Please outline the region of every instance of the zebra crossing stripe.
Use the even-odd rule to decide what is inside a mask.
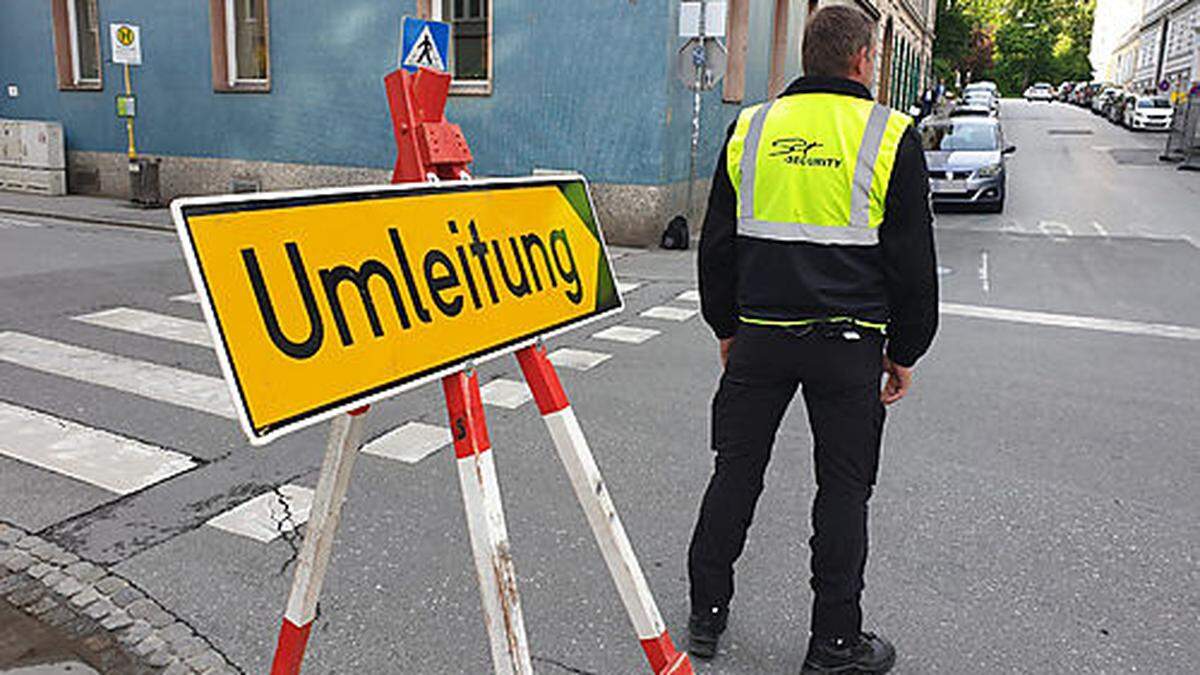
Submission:
[[[639,316],[649,318],[680,322],[688,320],[697,314],[699,310],[687,308],[681,308],[669,306],[656,306],[645,310],[639,314]]]
[[[634,344],[641,344],[662,333],[658,330],[622,325],[615,325],[595,333],[591,337],[595,339],[606,340]]]
[[[222,379],[116,355],[16,332],[0,332],[0,360],[27,368],[105,387],[151,399],[235,420],[236,413],[226,385]]]
[[[509,409],[517,409],[533,398],[526,383],[501,378],[489,382],[481,387],[481,396],[483,404]]]
[[[120,495],[130,494],[194,467],[196,463],[187,455],[145,444],[138,441],[0,401],[0,454],[101,488]]]
[[[307,522],[311,511],[314,493],[311,489],[290,484],[281,486],[275,491],[266,492],[243,503],[207,521],[206,525],[234,534],[250,538],[263,543],[269,543],[285,532],[290,532]]]
[[[407,463],[414,464],[440,449],[451,445],[453,440],[450,430],[445,427],[432,425],[420,422],[409,422],[364,445],[362,449],[363,453]]]
[[[118,307],[89,314],[73,317],[76,321],[111,329],[186,343],[212,349],[211,335],[206,323],[127,307]]]
[[[587,371],[597,366],[611,358],[611,354],[567,348],[561,348],[548,355],[549,361],[555,366],[580,371]]]

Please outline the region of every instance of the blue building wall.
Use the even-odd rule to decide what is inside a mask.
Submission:
[[[105,89],[99,92],[57,91],[49,1],[0,2],[0,85],[18,84],[20,98],[0,97],[0,117],[59,119],[65,126],[69,150],[124,152],[124,125],[115,117],[113,97],[122,90],[121,67],[111,64],[107,39],[109,22],[130,21],[141,26],[144,65],[134,69],[134,88],[139,97],[137,125],[138,149],[145,153],[387,168],[394,162],[394,145],[381,77],[396,66],[401,16],[415,14],[415,0],[273,0],[270,9],[272,91],[264,94],[214,92],[212,88],[208,3],[197,0],[99,0]],[[692,95],[674,79],[674,56],[684,41],[676,35],[678,3],[670,0],[612,1],[494,0],[494,76],[491,96],[452,96],[448,115],[463,126],[476,157],[475,172],[488,175],[525,174],[535,167],[579,169],[596,182],[652,184],[686,179]],[[769,3],[753,3],[746,82],[747,104],[765,97],[771,17]],[[706,95],[700,176],[709,174],[726,126],[741,106],[721,103],[720,87]]]
[[[762,102],[768,97],[771,42],[774,25],[773,20],[774,2],[751,2],[748,20],[747,48],[745,64],[744,100],[734,103],[723,103],[723,83],[718,83],[714,90],[702,94],[701,115],[701,131],[697,169],[697,178],[709,178],[725,139],[725,132],[742,108]],[[678,3],[673,3],[669,36],[670,50],[668,62],[671,66],[667,93],[670,104],[670,122],[666,127],[663,182],[687,180],[688,172],[693,104],[693,94],[678,82],[673,67],[677,52],[687,39],[677,37]],[[789,81],[800,74],[799,38],[803,28],[803,15],[797,4],[789,17],[789,49],[784,72]]]

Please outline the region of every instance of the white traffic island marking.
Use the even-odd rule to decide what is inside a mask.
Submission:
[[[699,290],[691,290],[685,291],[676,296],[676,300],[683,302],[689,302],[700,303],[700,297]]]
[[[5,217],[0,219],[0,229],[7,229],[11,227],[34,228],[39,228],[44,226],[40,223],[21,220]]]
[[[616,325],[605,329],[594,334],[590,337],[597,339],[633,344],[641,344],[659,335],[661,331],[651,329],[620,325]]]
[[[367,443],[361,452],[388,459],[396,460],[411,464],[415,464],[431,454],[450,445],[453,441],[449,428],[418,422],[409,422]]]
[[[236,414],[226,383],[221,379],[157,364],[119,356],[16,332],[0,332],[0,360],[28,368],[129,393],[151,399],[235,420]]]
[[[310,515],[314,493],[311,489],[289,484],[279,487],[277,491],[266,492],[207,521],[206,525],[265,543],[271,542],[283,532],[289,532],[304,524]]]
[[[682,322],[691,318],[697,314],[699,310],[687,308],[680,308],[668,306],[656,306],[648,309],[640,313],[639,316],[648,318]]]
[[[130,494],[194,467],[196,463],[187,455],[145,444],[138,441],[39,412],[0,402],[0,454],[82,481],[120,495]]]
[[[208,348],[212,348],[211,336],[207,325],[203,322],[126,307],[118,307],[111,309],[74,317],[74,320],[100,327],[186,343]]]
[[[610,358],[611,354],[566,348],[561,348],[548,355],[549,361],[555,366],[580,371],[587,371],[599,365]]]
[[[628,282],[616,281],[616,287],[618,291],[622,295],[630,293],[640,288],[643,284],[639,282]]]
[[[199,304],[200,301],[197,293],[193,292],[174,296],[170,298],[171,301],[182,302],[194,304]]]
[[[484,404],[509,409],[516,409],[533,399],[526,383],[503,379],[496,379],[486,384],[481,387],[481,399]]]
[[[940,310],[942,314],[1067,328],[1072,328],[1146,336],[1190,340],[1200,340],[1200,328],[1167,324],[1150,323],[1084,316],[1009,309],[996,307],[941,303]]]

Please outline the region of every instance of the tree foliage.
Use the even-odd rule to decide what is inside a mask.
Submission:
[[[1041,81],[1055,83],[1065,80],[1090,79],[1091,65],[1088,59],[1096,0],[942,0],[938,6],[937,35],[934,46],[934,67],[937,75],[949,82],[994,79],[1006,95],[1018,94],[1031,83]]]

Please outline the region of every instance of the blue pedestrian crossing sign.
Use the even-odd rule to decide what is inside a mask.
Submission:
[[[448,23],[417,19],[404,16],[402,26],[402,40],[400,65],[405,71],[413,72],[422,67],[444,72],[448,70],[448,62],[450,27]]]

